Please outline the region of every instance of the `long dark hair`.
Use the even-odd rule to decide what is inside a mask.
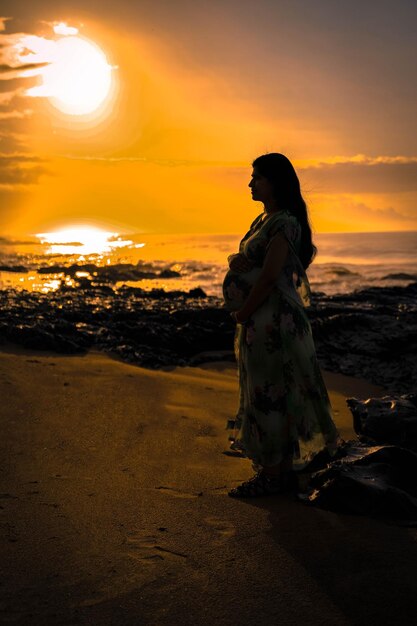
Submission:
[[[301,234],[300,259],[305,269],[311,264],[317,252],[317,248],[312,241],[312,233],[306,204],[302,196],[300,186],[299,180],[293,166],[287,157],[279,153],[268,153],[257,158],[253,161],[252,166],[273,185],[276,200],[280,209],[287,210],[296,217],[301,227]]]

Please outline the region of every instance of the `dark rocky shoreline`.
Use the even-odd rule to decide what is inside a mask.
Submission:
[[[405,287],[380,287],[370,288],[344,295],[328,296],[316,294],[309,314],[312,324],[318,356],[322,367],[332,371],[363,378],[394,392],[405,393],[415,391],[417,379],[417,283],[413,283]]]
[[[51,350],[66,354],[79,353],[95,348],[116,355],[129,362],[151,368],[180,365],[195,365],[211,359],[234,360],[233,351],[234,323],[219,298],[208,296],[199,288],[186,292],[157,289],[149,291],[127,286],[115,289],[108,284],[92,284],[87,280],[76,287],[63,286],[55,292],[43,293],[12,290],[0,290],[0,339],[31,349]],[[397,393],[406,393],[414,390],[417,377],[417,282],[404,287],[374,287],[344,295],[330,296],[320,293],[314,295],[308,314],[312,324],[320,364],[324,369],[363,378]]]

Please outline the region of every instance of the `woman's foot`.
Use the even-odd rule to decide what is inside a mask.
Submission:
[[[293,470],[276,475],[268,473],[261,469],[257,474],[237,487],[231,489],[228,493],[229,497],[246,498],[251,498],[297,491],[298,487],[298,480],[296,474]]]
[[[283,483],[281,475],[276,475],[268,474],[262,470],[253,477],[247,481],[244,482],[236,488],[232,488],[228,493],[229,497],[250,498],[259,497],[278,494],[284,492]]]

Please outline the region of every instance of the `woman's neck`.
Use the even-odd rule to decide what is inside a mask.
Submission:
[[[268,216],[278,212],[281,210],[275,203],[267,204],[266,202],[264,205],[264,210],[265,218]]]

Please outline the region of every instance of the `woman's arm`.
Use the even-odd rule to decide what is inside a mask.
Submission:
[[[278,277],[282,270],[288,253],[289,247],[286,239],[280,232],[271,239],[271,241],[264,262],[261,274],[251,290],[245,303],[241,309],[233,314],[234,319],[239,323],[245,322],[255,310],[257,310],[272,290]]]

